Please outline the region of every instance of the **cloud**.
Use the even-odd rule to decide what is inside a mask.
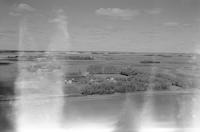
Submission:
[[[99,15],[113,17],[125,19],[130,19],[135,16],[138,16],[140,13],[140,11],[138,10],[125,9],[115,8],[105,8],[107,9],[103,8],[98,9],[96,10],[96,14]]]
[[[49,22],[52,23],[60,23],[66,25],[67,25],[67,18],[63,9],[60,9],[56,11],[56,17],[50,20]]]
[[[29,5],[24,3],[20,3],[20,5],[19,3],[16,9],[19,11],[35,11],[35,8],[34,8]]]
[[[25,3],[21,3],[17,5],[16,4],[13,11],[9,12],[10,15],[14,16],[18,16],[22,15],[23,12],[32,12],[36,10],[36,9],[29,5]]]
[[[188,28],[192,27],[192,24],[190,23],[183,23],[175,22],[171,21],[173,22],[167,22],[163,23],[164,26],[169,27],[181,27],[183,28],[186,27],[184,28],[188,27]]]
[[[14,16],[20,16],[22,14],[15,12],[9,12],[9,15]]]
[[[166,22],[162,25],[170,27],[178,26],[181,25],[177,22]]]
[[[162,9],[160,8],[154,8],[150,10],[145,10],[146,13],[152,15],[156,15],[161,13],[162,11]]]

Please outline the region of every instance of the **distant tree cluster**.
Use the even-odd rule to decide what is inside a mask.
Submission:
[[[97,83],[91,84],[86,85],[85,87],[81,89],[81,94],[86,95],[100,94],[104,94],[121,93],[131,92],[140,91],[146,91],[148,86],[147,83],[142,82],[144,81],[139,81],[134,79],[133,80],[125,81],[119,81],[115,83],[111,82],[105,81],[101,83]]]
[[[191,87],[190,85],[192,84],[185,78],[181,76],[178,76],[174,77],[164,74],[158,73],[154,76],[156,76],[156,78],[161,79],[163,80],[161,81],[168,82],[173,86],[176,86],[184,88]]]
[[[115,86],[113,83],[109,83],[103,82],[104,83],[96,84],[90,84],[86,85],[82,90],[81,88],[81,94],[86,95],[101,94],[111,94],[115,92],[114,90]]]
[[[77,56],[66,56],[65,59],[68,60],[93,60],[95,59],[91,56],[79,56],[75,55]]]
[[[104,65],[98,64],[100,65],[97,64],[95,65],[91,65],[87,68],[87,72],[89,72],[91,74],[115,74],[119,73],[119,69],[118,71],[117,67],[110,65]]]
[[[145,64],[154,63],[160,63],[160,61],[155,61],[147,60],[143,60],[145,61],[141,61],[139,62]]]
[[[88,83],[85,87],[81,89],[81,93],[84,95],[101,94],[123,93],[130,92],[140,91],[157,90],[155,91],[164,90],[171,90],[172,86],[175,86],[181,88],[187,88],[189,85],[188,81],[184,78],[182,78],[179,76],[173,77],[169,75],[161,73],[157,73],[153,74],[146,72],[130,68],[125,68],[127,69],[121,69],[120,74],[123,75],[127,76],[127,78],[125,79],[117,79],[115,83],[107,81],[104,80],[104,81],[97,83]],[[102,73],[103,68],[99,65],[97,65],[93,67],[95,69],[95,73]]]

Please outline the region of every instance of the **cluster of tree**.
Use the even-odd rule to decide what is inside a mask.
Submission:
[[[97,84],[96,83],[92,84],[88,84],[83,88],[81,90],[81,94],[86,95],[101,94],[111,94],[115,92],[114,90],[115,86],[116,85],[112,83],[108,83],[104,82],[103,83]]]
[[[76,72],[69,72],[65,73],[65,76],[82,76],[82,72],[80,70]]]
[[[122,75],[129,76],[129,78],[133,78],[137,79],[148,80],[151,78],[154,80],[149,80],[155,82],[155,83],[160,82],[158,83],[163,84],[167,83],[167,85],[182,87],[182,88],[193,87],[190,85],[192,85],[187,79],[182,76],[171,76],[166,74],[160,73],[151,74],[150,72],[148,73],[149,72],[144,72],[139,70],[130,68],[125,68],[127,69],[122,69],[120,73]]]
[[[160,79],[154,80],[150,82],[148,78],[148,81],[146,77],[133,77],[126,80],[118,80],[116,83],[105,81],[101,83],[92,83],[88,84],[83,88],[81,90],[81,94],[85,95],[102,94],[122,93],[131,92],[139,91],[156,90],[168,90],[170,87],[169,83],[164,81]]]
[[[129,76],[133,76],[137,75],[141,74],[139,75],[144,74],[146,73],[130,68],[131,67],[127,68],[124,68],[120,70],[120,74],[122,75]]]
[[[174,56],[170,55],[159,54],[156,56],[165,57],[172,57]]]
[[[103,54],[103,52],[93,51],[92,50],[91,54]]]
[[[105,65],[98,64],[94,65],[90,65],[87,69],[87,73],[88,72],[91,74],[118,74],[119,72],[118,68],[114,66],[110,65]]]
[[[121,70],[120,74],[128,76],[126,79],[117,79],[116,82],[110,82],[105,80],[99,83],[87,83],[86,87],[85,87],[81,89],[81,93],[84,95],[101,94],[124,93],[127,92],[143,91],[154,90],[171,90],[172,86],[175,86],[181,88],[185,88],[192,87],[190,83],[189,83],[187,79],[177,75],[178,76],[171,76],[166,74],[160,73],[151,74],[151,73],[141,71],[129,68],[125,69],[121,69]],[[99,70],[101,67],[102,66],[99,66]],[[98,66],[94,67],[97,68],[97,67]]]
[[[155,76],[157,79],[162,79],[162,81],[167,82],[169,82],[172,86],[176,86],[184,88],[191,87],[193,87],[190,85],[192,85],[187,79],[182,76],[178,76],[178,75],[174,77],[171,76],[166,74],[157,73]]]
[[[0,65],[7,65],[11,64],[11,62],[0,62]]]
[[[18,56],[8,56],[8,58],[6,58],[7,60],[12,61],[18,61]]]
[[[141,61],[139,62],[145,64],[154,63],[160,63],[160,61],[155,61],[147,60],[143,60],[145,61]]]
[[[79,56],[75,55],[77,56],[66,56],[65,59],[68,60],[93,60],[95,59],[91,56]]]

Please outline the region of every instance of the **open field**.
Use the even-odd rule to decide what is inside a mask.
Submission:
[[[0,54],[0,83],[1,87],[0,92],[0,96],[12,96],[18,94],[16,86],[22,88],[25,93],[29,95],[39,94],[37,93],[48,95],[59,94],[62,92],[67,95],[83,95],[104,94],[123,93],[140,91],[173,91],[199,89],[200,69],[200,56],[197,54],[169,53],[142,53],[108,52],[41,52],[16,52],[2,51]]]

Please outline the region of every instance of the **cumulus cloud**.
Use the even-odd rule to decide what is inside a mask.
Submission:
[[[164,26],[169,27],[182,27],[183,28],[190,27],[193,25],[190,23],[183,23],[175,22],[171,21],[173,22],[167,22],[163,23]]]
[[[166,22],[162,25],[170,27],[179,26],[179,23],[177,22]]]
[[[154,8],[150,10],[146,10],[145,12],[152,15],[156,15],[161,13],[162,11],[162,9],[160,8]]]
[[[56,11],[56,17],[55,18],[50,20],[49,22],[52,23],[58,23],[62,24],[67,25],[67,18],[65,14],[63,9],[60,9]]]
[[[10,15],[15,16],[21,16],[19,15],[23,14],[23,12],[32,12],[36,10],[36,9],[29,5],[25,3],[19,3],[21,4],[15,5],[14,10],[9,13]]]
[[[101,9],[97,9],[96,12],[97,15],[101,15],[105,16],[116,17],[124,19],[130,19],[135,16],[138,16],[140,13],[140,11],[138,10],[125,9],[115,8],[105,8],[107,9],[103,8],[99,8]]]
[[[18,5],[16,9],[18,11],[34,11],[36,9],[34,8],[29,5],[25,3],[21,3],[19,4]]]
[[[14,16],[20,16],[22,14],[15,12],[9,12],[9,15]]]

